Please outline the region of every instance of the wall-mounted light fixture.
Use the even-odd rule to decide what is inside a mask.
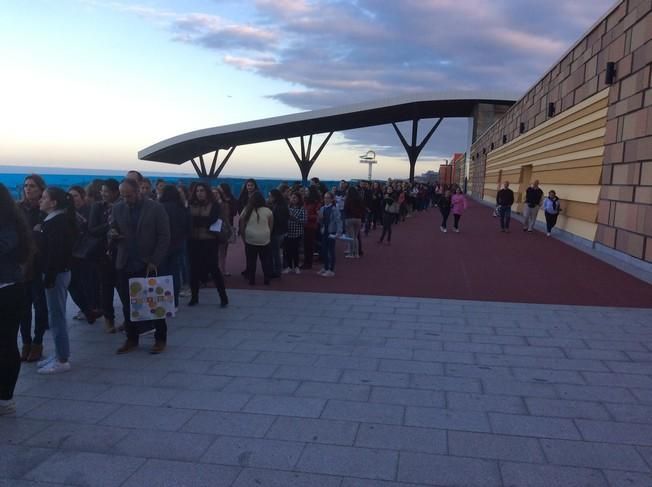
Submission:
[[[519,125],[519,133],[522,134],[525,132],[525,123],[521,122]]]
[[[503,135],[502,139],[502,143],[505,144],[507,143],[507,135]]]
[[[614,62],[607,62],[605,76],[605,84],[610,85],[614,83],[616,78],[616,63]]]

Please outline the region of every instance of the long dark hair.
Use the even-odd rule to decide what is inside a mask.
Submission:
[[[161,195],[159,201],[161,203],[165,203],[169,202],[177,205],[183,208],[183,204],[179,191],[175,186],[170,184],[166,184],[161,191]]]
[[[243,217],[244,224],[248,223],[249,220],[253,211],[265,206],[265,200],[262,194],[258,191],[255,191],[250,197],[247,205],[244,212]],[[259,218],[258,212],[256,217]]]
[[[72,196],[60,188],[52,186],[45,189],[45,193],[46,191],[51,199],[56,202],[56,208],[63,211],[68,223],[71,233],[76,234],[77,232],[77,221],[76,212]]]
[[[189,202],[189,204],[193,206],[202,204],[197,198],[196,193],[198,187],[203,187],[207,195],[205,204],[210,204],[214,202],[214,197],[211,189],[209,185],[201,181],[195,183],[191,188],[191,192]]]
[[[308,194],[304,201],[307,203],[312,203],[312,204],[321,202],[321,196],[318,189],[314,186],[310,186],[308,189]]]
[[[233,200],[233,197],[234,199],[231,189],[230,185],[226,183],[222,183],[218,185],[219,188],[223,194],[224,198],[222,199]]]
[[[345,213],[349,213],[353,210],[359,210],[364,208],[364,206],[359,192],[353,187],[349,187],[347,191],[346,196],[344,207]]]
[[[18,206],[4,184],[0,183],[0,227],[13,227],[17,234],[18,239],[16,249],[16,256],[19,264],[25,264],[30,260],[35,250],[35,248],[32,236],[32,232],[27,223],[24,213]]]
[[[272,199],[271,203],[275,206],[287,206],[287,203],[284,198],[282,192],[278,189],[273,189],[270,191],[270,195]]]

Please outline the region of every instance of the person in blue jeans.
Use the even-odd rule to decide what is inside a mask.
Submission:
[[[341,213],[334,204],[334,199],[332,193],[328,192],[324,194],[324,204],[319,210],[319,222],[321,230],[321,259],[324,267],[318,273],[324,277],[333,277],[335,274],[334,270],[335,266],[335,248],[336,238],[340,237],[343,231],[343,227]]]
[[[78,234],[75,210],[71,195],[57,187],[50,187],[44,191],[40,203],[40,210],[47,214],[41,226],[42,239],[41,244],[41,253],[43,257],[43,279],[48,310],[49,326],[53,336],[55,348],[55,353],[52,357],[44,359],[38,363],[38,374],[55,374],[69,371],[71,367],[69,362],[70,348],[66,315],[66,304],[71,277],[72,255]]]
[[[514,202],[514,193],[509,187],[509,181],[505,181],[502,189],[498,191],[496,199],[500,220],[501,232],[509,233],[509,229],[511,214],[511,208]]]

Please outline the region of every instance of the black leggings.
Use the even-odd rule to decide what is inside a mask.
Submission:
[[[459,223],[461,216],[460,214],[454,214],[454,227],[455,229],[459,229]]]
[[[450,213],[450,209],[441,209],[440,207],[440,211],[442,216],[442,222],[441,227],[446,228],[447,226],[447,221],[449,217]]]
[[[555,226],[557,222],[558,216],[558,214],[551,214],[546,212],[545,215],[546,222],[547,228],[547,233],[550,233],[551,231]]]
[[[188,252],[190,263],[190,283],[192,299],[195,300],[198,298],[200,280],[209,273],[212,277],[222,304],[228,303],[224,279],[218,264],[218,243],[217,239],[192,239],[188,241]]]
[[[271,244],[263,245],[262,246],[249,244],[245,242],[245,251],[247,267],[246,268],[246,276],[250,284],[255,284],[256,268],[257,259],[260,259],[262,269],[264,276],[264,282],[268,284],[272,273],[271,250]]]
[[[284,242],[284,258],[287,264],[287,267],[294,269],[295,267],[299,267],[299,249],[302,238],[300,237],[287,237]]]
[[[11,400],[13,396],[21,365],[20,355],[17,344],[17,339],[21,316],[23,311],[26,293],[22,284],[14,284],[0,289],[0,400]]]

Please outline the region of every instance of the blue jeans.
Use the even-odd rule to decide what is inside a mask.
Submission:
[[[322,235],[321,246],[321,258],[324,269],[327,270],[334,271],[335,261],[335,248],[336,240],[329,238],[329,234],[326,232]]]
[[[281,248],[285,235],[284,233],[280,235],[272,235],[270,240],[271,250],[271,254],[272,274],[273,276],[281,274],[283,262],[281,252]]]
[[[505,206],[501,205],[499,208],[499,212],[501,229],[509,229],[511,214],[511,206]]]
[[[66,315],[66,303],[71,277],[71,272],[68,271],[57,274],[53,288],[46,288],[45,292],[48,308],[49,326],[53,336],[55,347],[56,358],[61,362],[67,362],[70,354],[69,338],[68,333]]]

